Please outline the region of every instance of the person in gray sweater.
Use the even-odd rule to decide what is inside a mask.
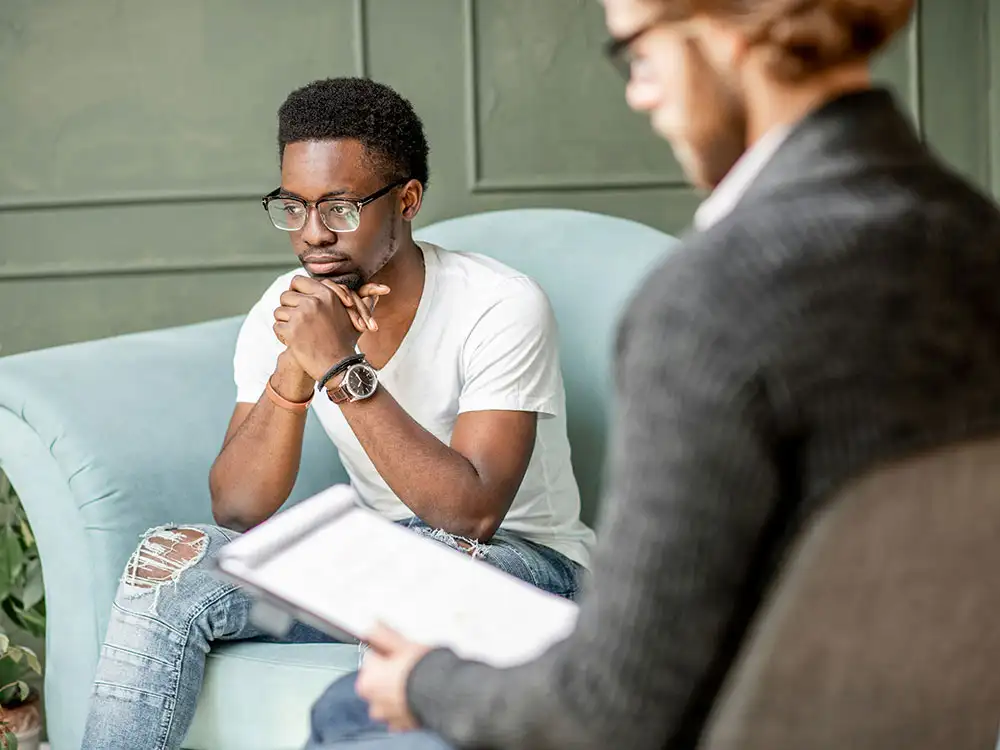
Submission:
[[[531,664],[500,670],[406,641],[388,629],[372,634],[372,651],[356,681],[336,683],[314,708],[311,748],[657,749],[694,747],[778,561],[804,522],[839,488],[875,466],[937,447],[1000,432],[1000,213],[994,204],[928,152],[892,94],[872,86],[868,60],[908,21],[912,0],[605,0],[612,54],[628,74],[627,103],[649,113],[654,128],[668,140],[693,183],[711,190],[681,246],[637,291],[620,325],[615,358],[614,423],[598,545],[575,632]]]

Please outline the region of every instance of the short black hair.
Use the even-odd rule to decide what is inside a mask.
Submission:
[[[428,163],[429,150],[420,119],[409,102],[388,86],[365,78],[341,77],[315,81],[291,93],[278,110],[278,136],[279,158],[283,156],[285,146],[294,142],[345,139],[355,139],[363,145],[383,170],[387,181],[409,178],[418,180],[426,187],[429,178]]]

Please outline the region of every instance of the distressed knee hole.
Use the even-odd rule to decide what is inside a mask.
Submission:
[[[489,552],[489,545],[476,540],[451,534],[442,529],[435,529],[429,532],[428,536],[433,539],[462,552],[475,559],[482,559],[487,557]]]
[[[126,585],[138,589],[154,589],[165,584],[175,582],[185,570],[198,562],[205,553],[207,542],[206,535],[197,528],[154,528],[144,536],[138,547],[129,559],[123,580]]]

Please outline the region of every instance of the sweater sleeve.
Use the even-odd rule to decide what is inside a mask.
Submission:
[[[458,748],[548,749],[661,748],[681,741],[684,728],[702,717],[724,671],[722,652],[731,638],[762,537],[777,500],[778,484],[765,400],[757,383],[753,352],[738,339],[747,315],[733,299],[683,304],[694,294],[679,283],[665,287],[647,283],[619,331],[617,386],[607,484],[591,580],[583,598],[577,627],[570,637],[530,664],[502,670],[464,661],[445,649],[431,652],[415,667],[408,685],[408,702],[421,722]]]

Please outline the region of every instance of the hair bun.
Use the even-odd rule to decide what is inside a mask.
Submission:
[[[883,47],[894,34],[906,25],[914,0],[770,0],[760,0],[755,3],[743,3],[750,6],[745,17],[753,28],[750,37],[753,44],[765,54],[769,66],[776,77],[787,80],[796,80],[840,64],[865,59]]]

